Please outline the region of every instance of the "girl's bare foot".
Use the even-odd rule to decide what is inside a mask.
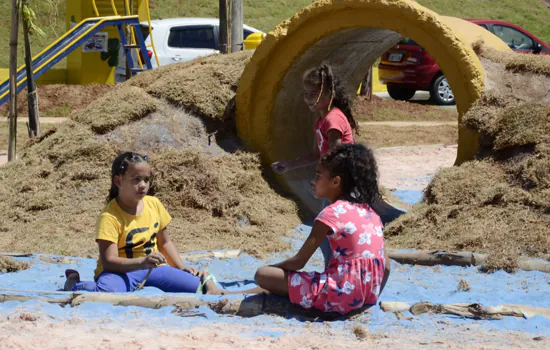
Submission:
[[[204,285],[203,289],[203,293],[209,295],[225,295],[226,293],[221,289],[217,286],[213,279],[209,279]],[[203,284],[209,275],[207,272],[202,272],[200,275],[201,281]]]

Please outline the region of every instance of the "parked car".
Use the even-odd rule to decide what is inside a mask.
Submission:
[[[438,105],[453,105],[455,101],[450,85],[432,56],[428,53],[418,44],[411,39],[405,38],[383,55],[379,67],[379,78],[381,83],[386,84],[389,95],[395,100],[409,100],[415,95],[416,91],[429,91],[431,99]],[[494,20],[472,19],[466,19],[471,22],[481,26],[499,37],[516,52],[535,54],[550,55],[550,46],[535,36],[519,26],[506,22]]]
[[[155,47],[161,66],[179,62],[192,60],[201,56],[205,56],[220,52],[219,43],[219,19],[205,18],[175,18],[171,19],[155,20],[151,21],[152,28],[151,32],[154,40]],[[245,48],[255,48],[265,35],[260,31],[247,25],[244,25],[243,39],[252,38],[245,41]],[[119,64],[115,71],[115,82],[120,82],[125,80],[126,74],[126,61],[123,47],[121,47],[119,54]],[[146,45],[152,44],[149,35],[149,27],[147,22],[143,22],[140,27],[145,40]],[[153,69],[158,66],[156,61],[153,56],[153,49],[149,47],[146,54],[151,58]],[[137,57],[134,57],[134,62],[136,62]],[[135,50],[133,50],[133,56],[135,56]]]

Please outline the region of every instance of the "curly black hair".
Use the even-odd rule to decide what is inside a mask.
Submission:
[[[308,83],[320,87],[321,93],[330,92],[331,94],[331,102],[328,108],[336,107],[340,109],[347,118],[352,129],[359,135],[359,126],[354,117],[352,111],[352,101],[341,82],[339,75],[335,73],[331,67],[327,64],[323,62],[319,67],[308,70],[304,75],[303,80]]]
[[[376,161],[372,150],[360,144],[342,144],[327,153],[321,157],[320,163],[328,169],[332,177],[340,176],[344,195],[342,199],[352,202],[372,205],[380,196],[378,185],[378,170]]]
[[[147,156],[132,152],[124,152],[117,156],[114,161],[112,165],[111,174],[111,187],[108,194],[107,198],[107,202],[109,202],[117,197],[119,192],[118,188],[115,184],[114,180],[115,176],[120,176],[126,173],[129,164],[144,163],[150,162]]]

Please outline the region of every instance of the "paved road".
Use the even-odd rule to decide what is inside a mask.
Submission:
[[[430,100],[430,96],[429,92],[423,91],[417,91],[415,95],[409,102],[421,104],[426,105],[432,105],[435,107],[445,109],[456,109],[456,105],[446,106],[439,106],[434,104]],[[383,99],[391,99],[391,98],[387,92],[381,92],[377,93],[373,94]]]

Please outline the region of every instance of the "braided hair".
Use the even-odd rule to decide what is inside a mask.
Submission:
[[[331,98],[329,105],[329,110],[335,107],[339,108],[345,115],[352,129],[359,135],[359,126],[354,117],[352,111],[352,101],[341,82],[339,75],[335,73],[331,67],[327,64],[323,64],[318,67],[311,69],[304,74],[303,81],[319,87],[321,88],[317,102],[318,103],[323,93],[330,92]]]
[[[109,202],[113,199],[117,198],[119,191],[116,185],[114,180],[115,176],[121,176],[125,174],[130,164],[144,163],[148,163],[149,160],[148,157],[143,155],[132,152],[124,152],[116,157],[112,165],[111,174],[111,187],[108,194],[107,198],[107,202]]]
[[[350,202],[372,205],[380,196],[378,185],[378,170],[376,161],[372,150],[360,144],[342,144],[327,153],[320,158],[320,163],[328,169],[331,177],[340,176],[344,195],[342,199],[346,200]]]

